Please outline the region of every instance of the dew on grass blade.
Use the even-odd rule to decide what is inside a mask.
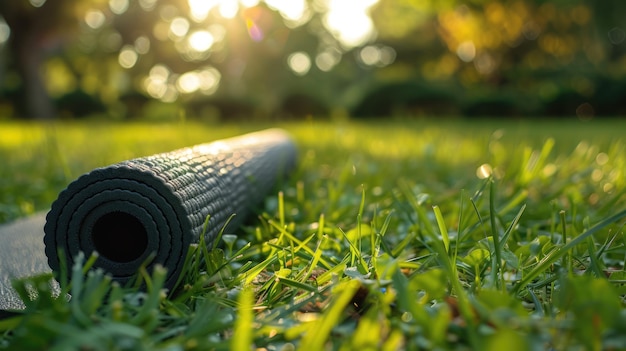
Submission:
[[[492,175],[493,171],[493,170],[492,166],[486,163],[478,167],[476,171],[476,176],[480,179],[486,179]]]

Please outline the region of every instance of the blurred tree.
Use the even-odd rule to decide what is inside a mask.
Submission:
[[[396,63],[379,76],[398,79],[402,71],[409,80],[432,82],[449,82],[452,90],[457,82],[466,88],[458,98],[459,105],[468,105],[463,109],[473,114],[485,111],[500,114],[544,114],[575,115],[576,108],[588,103],[607,114],[618,112],[619,108],[607,108],[606,93],[610,93],[612,102],[626,99],[626,92],[620,82],[626,78],[626,41],[626,19],[619,14],[626,10],[626,3],[617,1],[604,1],[600,2],[527,0],[455,1],[381,0],[373,15],[379,34],[379,41],[393,46],[397,51]],[[611,80],[610,89],[604,86]]]
[[[142,113],[143,105],[156,101],[190,106],[189,114],[201,115],[207,112],[224,117],[245,114],[262,116],[282,110],[285,115],[306,115],[306,105],[313,112],[351,107],[368,116],[372,100],[390,104],[379,111],[417,111],[421,114],[459,112],[470,114],[572,114],[585,102],[604,114],[625,108],[613,101],[626,100],[623,81],[626,76],[626,20],[618,14],[626,10],[626,2],[608,1],[596,2],[549,0],[207,0],[24,0],[0,2],[0,14],[11,29],[7,53],[16,77],[6,89],[19,89],[23,98],[20,116],[48,118],[56,114],[78,115],[99,112],[105,105],[113,114],[131,116]],[[409,91],[394,95],[382,88],[387,87],[408,87]],[[433,94],[447,103],[429,103]],[[78,100],[91,101],[81,105]]]
[[[19,76],[21,88],[18,95],[22,100],[20,105],[23,109],[21,115],[31,118],[52,118],[55,113],[53,105],[48,95],[41,69],[47,57],[53,54],[58,54],[63,49],[64,43],[75,32],[77,23],[74,13],[75,6],[73,1],[61,0],[48,1],[42,0],[33,0],[21,1],[0,1],[0,13],[10,28],[11,34],[8,48],[11,56],[9,64]]]
[[[320,73],[343,70],[351,71],[356,62],[350,59],[339,65],[344,54],[372,40],[375,31],[367,13],[376,0],[345,1],[327,0],[239,0],[86,0],[75,2],[64,0],[31,0],[19,2],[1,2],[0,13],[11,29],[9,51],[11,64],[19,78],[17,85],[25,99],[19,115],[46,119],[54,115],[54,106],[49,97],[56,99],[59,111],[64,113],[77,102],[72,99],[88,94],[94,97],[94,107],[100,100],[116,111],[137,113],[138,94],[167,103],[177,101],[185,103],[198,100],[210,103],[212,97],[256,105],[260,111],[269,112],[286,105],[281,101],[297,89],[306,94],[320,90],[300,83],[307,77],[330,88],[337,87],[337,83],[350,77],[338,73],[335,79],[321,78]],[[76,115],[89,112],[83,107],[67,113]],[[337,100],[333,91],[325,91],[324,97]],[[132,101],[133,106],[123,106],[123,101]]]

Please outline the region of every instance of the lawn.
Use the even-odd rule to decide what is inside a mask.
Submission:
[[[264,349],[268,350],[437,349],[515,350],[536,349],[621,349],[626,343],[626,313],[622,299],[625,289],[626,147],[624,135],[626,120],[584,121],[562,119],[549,121],[447,120],[438,121],[330,122],[307,121],[280,125],[292,134],[300,147],[299,166],[288,182],[265,200],[263,211],[235,233],[225,233],[216,247],[210,243],[192,247],[183,290],[162,292],[163,272],[142,273],[147,291],[112,284],[100,271],[83,274],[83,267],[72,268],[72,284],[64,287],[71,300],[48,298],[47,275],[20,282],[16,286],[38,290],[38,297],[23,315],[0,321],[0,346],[12,349],[151,350]],[[0,223],[46,209],[68,182],[94,167],[261,129],[270,124],[209,125],[187,122],[152,124],[128,124],[83,122],[47,124],[0,122]]]

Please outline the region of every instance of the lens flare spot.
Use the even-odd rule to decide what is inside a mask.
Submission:
[[[260,42],[264,37],[263,31],[262,31],[260,27],[256,25],[256,23],[252,20],[247,18],[246,23],[248,33],[251,39],[256,42]]]

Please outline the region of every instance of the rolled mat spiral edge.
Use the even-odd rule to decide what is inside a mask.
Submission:
[[[146,157],[138,158],[96,169],[79,177],[60,193],[47,215],[44,230],[45,251],[50,267],[56,272],[62,268],[58,252],[63,252],[66,267],[71,267],[76,256],[81,251],[87,256],[96,251],[98,255],[95,265],[112,275],[114,280],[125,282],[132,278],[141,265],[147,265],[149,270],[157,263],[168,269],[166,287],[173,287],[179,277],[190,244],[199,241],[207,215],[210,219],[205,234],[206,242],[211,244],[231,216],[236,215],[227,227],[233,229],[240,225],[253,206],[263,199],[279,179],[295,167],[297,154],[295,145],[287,133],[276,128],[262,131]]]

